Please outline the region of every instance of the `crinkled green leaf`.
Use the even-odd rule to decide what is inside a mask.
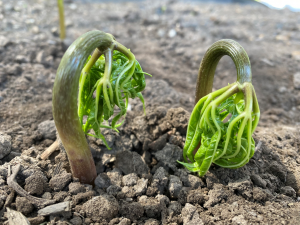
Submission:
[[[238,168],[245,165],[254,154],[255,144],[253,138],[248,136],[250,130],[248,126],[252,124],[247,122],[243,130],[240,141],[241,145],[238,150],[238,144],[237,135],[241,128],[240,127],[243,121],[243,115],[245,109],[244,96],[242,92],[238,92],[232,95],[219,104],[212,115],[212,105],[210,109],[208,104],[218,98],[218,96],[209,98],[210,102],[205,102],[206,96],[199,100],[192,113],[190,119],[183,154],[185,163],[179,162],[192,172],[199,172],[200,177],[201,176],[205,175],[212,163],[228,168]],[[195,147],[196,149],[195,143],[199,143],[201,140],[201,144],[195,155],[193,154]],[[199,128],[202,128],[197,130],[197,125],[200,120],[202,121]],[[232,126],[230,133],[229,131],[229,126]],[[206,108],[202,109],[204,103]],[[214,115],[215,121],[213,118]]]
[[[144,90],[146,84],[145,81],[145,74],[137,60],[134,64],[135,68],[131,76],[130,70],[122,73],[130,60],[122,53],[114,50],[113,54],[112,69],[109,80],[111,86],[106,89],[112,88],[113,96],[107,90],[109,100],[104,100],[103,89],[99,95],[98,110],[98,115],[95,115],[96,105],[95,91],[100,79],[104,77],[105,59],[103,55],[97,60],[88,73],[84,82],[80,101],[81,109],[79,109],[80,115],[79,115],[83,130],[88,135],[99,138],[103,141],[107,148],[109,148],[105,139],[101,132],[101,128],[106,128],[113,129],[118,132],[116,128],[120,126],[125,120],[118,124],[117,123],[122,117],[126,115],[127,110],[128,98],[132,98],[139,97],[145,106],[144,100],[140,92]],[[120,111],[116,115],[115,111],[115,107],[118,107]],[[119,89],[116,91],[116,85],[119,78]],[[85,115],[87,118],[85,122],[82,121]],[[93,130],[95,134],[89,133],[89,130]],[[109,120],[112,118],[111,127],[109,124]],[[121,78],[119,74],[123,74]],[[115,96],[117,92],[118,98]],[[114,102],[110,102],[112,98]],[[108,103],[110,103],[110,108],[108,104]],[[86,64],[90,58],[89,57]],[[82,76],[81,74],[80,81]]]

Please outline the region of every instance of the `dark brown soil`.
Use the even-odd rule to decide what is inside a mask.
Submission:
[[[259,5],[223,5],[176,1],[147,1],[117,4],[107,3],[86,4],[69,1],[65,2],[67,38],[63,43],[59,40],[57,30],[58,19],[55,0],[0,1],[0,208],[0,223],[7,223],[10,214],[5,212],[7,207],[20,212],[27,217],[31,224],[123,224],[295,224],[300,224],[300,74],[300,37],[299,14],[287,10],[275,11]],[[132,50],[145,71],[153,75],[147,82],[147,87],[143,93],[147,104],[147,116],[143,115],[141,103],[137,100],[130,101],[131,109],[119,134],[109,130],[103,131],[112,150],[107,150],[101,141],[91,137],[87,137],[95,160],[98,175],[94,187],[81,184],[71,176],[67,158],[62,146],[45,161],[39,157],[56,139],[52,110],[52,88],[57,67],[68,45],[83,33],[93,29],[99,29],[113,34],[117,40]],[[252,66],[253,81],[262,113],[260,122],[254,136],[256,144],[256,152],[248,164],[242,168],[233,170],[212,166],[206,176],[202,178],[188,172],[175,161],[182,159],[182,152],[189,115],[193,108],[195,85],[198,67],[205,52],[212,43],[225,37],[238,41],[248,52]],[[53,207],[39,208],[35,202],[15,192],[7,184],[8,173],[21,163],[21,168],[15,181],[33,196],[47,200],[55,200]],[[214,82],[215,90],[235,81],[236,71],[233,63],[229,57],[224,57],[218,66]]]

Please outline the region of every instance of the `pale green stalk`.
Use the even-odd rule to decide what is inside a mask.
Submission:
[[[61,40],[65,39],[66,34],[65,33],[65,26],[64,11],[64,5],[63,0],[57,0],[58,9],[59,13],[59,17],[60,33],[60,38]]]

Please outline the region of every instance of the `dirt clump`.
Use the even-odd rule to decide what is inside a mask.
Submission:
[[[147,165],[143,159],[138,153],[134,152],[126,151],[122,151],[124,152],[119,152],[116,156],[116,165],[124,174],[137,173],[138,175],[147,174],[149,171],[149,169]]]
[[[143,216],[144,212],[144,208],[143,207],[139,202],[135,202],[131,203],[124,202],[121,204],[120,213],[121,215],[131,220],[131,221],[135,221],[139,219]]]
[[[42,195],[47,186],[47,179],[46,177],[39,174],[34,174],[29,177],[25,179],[25,185],[24,189],[29,193],[34,195],[34,194],[38,195]]]
[[[72,176],[70,173],[65,173],[61,174],[58,174],[51,178],[51,180],[49,182],[50,187],[55,191],[60,191],[62,190],[71,182]]]
[[[82,209],[85,213],[87,217],[91,218],[94,222],[99,222],[103,219],[109,221],[118,215],[119,207],[119,205],[117,201],[113,196],[109,195],[102,195],[93,198],[85,203],[83,205]]]
[[[83,185],[78,182],[74,182],[70,183],[68,187],[69,191],[70,194],[75,195],[79,193],[85,192],[85,189],[84,185]]]
[[[17,211],[21,212],[22,214],[27,215],[32,212],[34,208],[33,206],[27,198],[23,197],[17,197],[16,200],[16,205]]]

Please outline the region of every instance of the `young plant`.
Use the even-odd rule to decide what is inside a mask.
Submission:
[[[126,115],[128,99],[131,98],[139,97],[144,104],[143,97],[141,93],[144,89],[146,84],[144,74],[140,65],[135,59],[134,55],[124,46],[116,41],[112,35],[99,31],[92,31],[82,35],[70,46],[64,55],[58,68],[53,90],[53,114],[57,130],[68,156],[73,176],[79,178],[81,182],[92,184],[97,175],[93,159],[84,134],[87,134],[102,139],[105,144],[109,148],[101,132],[100,128],[108,128],[116,130],[122,123],[116,124],[121,117]],[[112,118],[111,125],[107,122],[114,114],[114,109],[115,105],[119,108],[119,112]],[[92,56],[88,55],[94,50]],[[94,133],[88,133],[92,129]]]
[[[61,40],[65,39],[65,27],[64,12],[64,5],[63,0],[57,0],[58,9],[59,13],[59,17],[60,33],[60,38]]]
[[[213,163],[225,168],[235,169],[244,166],[254,154],[255,148],[255,143],[252,137],[259,120],[260,114],[259,107],[254,88],[251,82],[252,76],[250,62],[247,54],[243,48],[236,42],[232,40],[220,40],[212,45],[207,51],[201,63],[198,76],[195,100],[195,106],[193,110],[189,121],[185,145],[183,151],[184,162],[179,162],[192,172],[198,172],[200,176],[204,176]],[[223,55],[229,55],[234,61],[237,71],[237,81],[212,93],[213,80],[215,71],[219,61]]]

